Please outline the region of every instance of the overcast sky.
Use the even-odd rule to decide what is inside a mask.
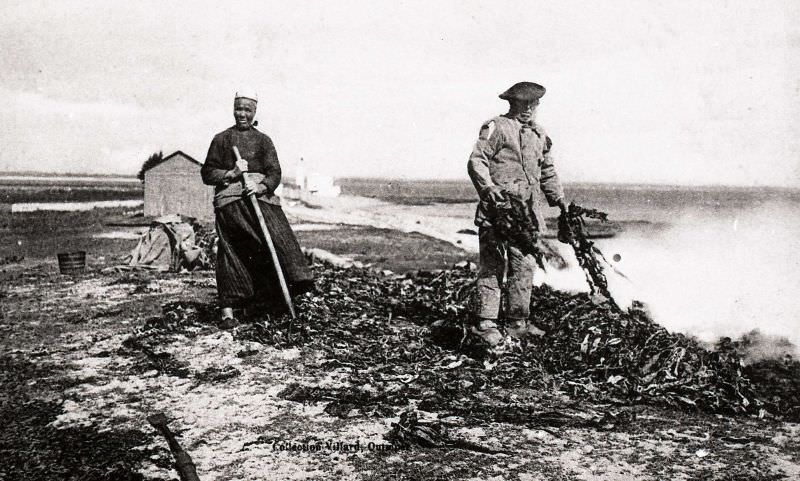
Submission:
[[[552,136],[560,172],[565,181],[631,182],[800,186],[800,1],[780,1],[564,2],[437,1],[233,2],[167,2],[5,1],[0,8],[0,170],[134,174],[151,152],[181,150],[203,161],[212,135],[232,125],[232,96],[240,85],[258,90],[260,128],[273,138],[285,171],[291,176],[296,160],[304,156],[311,170],[338,176],[384,176],[414,178],[466,178],[466,161],[482,122],[508,108],[497,95],[515,82],[527,79],[547,86],[538,118]]]

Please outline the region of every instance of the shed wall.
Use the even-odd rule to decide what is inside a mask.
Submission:
[[[214,215],[212,202],[213,198],[213,187],[202,184],[200,173],[200,166],[183,158],[178,157],[169,160],[153,168],[145,173],[144,205],[144,216],[158,216],[172,214],[178,214],[208,221],[213,219]]]

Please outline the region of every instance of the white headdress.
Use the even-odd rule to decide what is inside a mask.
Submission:
[[[252,100],[256,102],[258,101],[258,97],[256,92],[253,90],[242,89],[244,90],[238,90],[235,95],[235,99],[242,98],[244,98]]]

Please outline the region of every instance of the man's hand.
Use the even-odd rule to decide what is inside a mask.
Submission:
[[[561,212],[558,219],[558,232],[557,237],[559,241],[569,245],[574,238],[574,235],[568,221],[568,210],[563,200],[559,200],[557,204]]]
[[[504,190],[503,192],[502,188],[496,185],[488,186],[484,191],[484,197],[490,200],[495,203],[500,203],[506,201]]]

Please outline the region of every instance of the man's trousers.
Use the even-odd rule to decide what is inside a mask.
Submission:
[[[508,303],[504,317],[509,320],[527,320],[530,313],[530,305],[534,273],[536,264],[534,256],[528,255],[523,255],[519,249],[498,238],[492,227],[479,227],[480,263],[477,284],[477,318],[496,320],[500,317],[501,292],[504,276],[506,281]]]

